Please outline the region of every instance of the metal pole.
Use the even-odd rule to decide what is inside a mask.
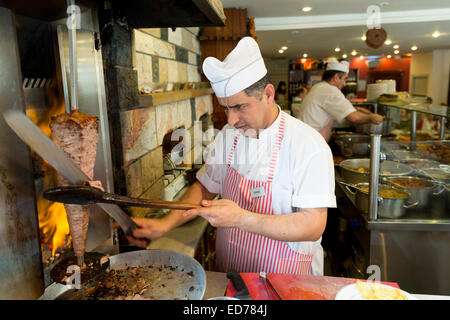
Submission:
[[[75,4],[75,0],[67,0],[68,8],[68,12],[70,15],[68,19],[69,23],[68,22],[69,31],[68,29],[69,47],[69,52],[70,74],[70,99],[71,107],[70,105],[72,111],[78,109],[78,86],[77,63],[77,52],[76,50],[77,46],[76,41],[77,21],[79,13]]]
[[[442,116],[440,120],[440,138],[438,139],[443,140],[445,137],[445,133],[446,129],[445,131],[446,117],[444,116]]]
[[[381,134],[371,134],[371,146],[370,169],[369,192],[369,221],[377,221],[378,201],[378,182],[380,162],[380,154]]]
[[[410,150],[415,150],[416,148],[416,142],[415,144],[416,138],[417,119],[417,111],[412,111],[411,127],[410,140]]]

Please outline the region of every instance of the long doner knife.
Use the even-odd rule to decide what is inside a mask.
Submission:
[[[6,122],[19,137],[38,154],[73,184],[79,185],[91,180],[61,149],[38,128],[23,112],[16,110],[7,110],[3,115]],[[127,235],[131,235],[136,226],[135,222],[117,205],[102,203],[96,204],[101,208],[116,221],[117,221]]]

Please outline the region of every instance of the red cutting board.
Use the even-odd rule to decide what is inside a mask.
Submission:
[[[268,274],[267,277],[284,300],[334,300],[337,292],[345,286],[356,282],[356,279],[323,276],[280,274]],[[259,278],[259,274],[255,273],[240,273],[248,288],[250,294],[253,300],[269,300],[264,284]],[[236,290],[229,280],[226,296],[234,296]],[[399,288],[398,283],[388,282],[380,282],[384,284]],[[276,294],[272,293],[272,300],[277,300]]]

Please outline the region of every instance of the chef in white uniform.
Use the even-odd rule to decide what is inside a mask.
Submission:
[[[336,207],[334,169],[330,148],[317,131],[282,111],[274,101],[275,89],[270,82],[258,45],[253,38],[244,37],[223,61],[208,56],[203,63],[203,71],[209,80],[221,106],[225,109],[228,122],[208,148],[204,166],[197,172],[197,180],[179,201],[202,204],[202,208],[185,211],[173,210],[162,219],[134,219],[139,227],[129,241],[140,246],[146,246],[149,239],[153,239],[197,216],[202,216],[217,228],[216,246],[217,268],[222,271],[255,272],[306,274],[323,274],[323,259],[321,239],[327,221],[327,207]],[[220,200],[212,200],[219,194]]]
[[[345,85],[349,70],[349,63],[346,61],[339,62],[332,57],[328,62],[326,69],[322,77],[323,81],[313,86],[305,98],[302,104],[302,108],[298,118],[318,131],[328,141],[331,135],[331,129],[334,120],[340,122],[345,119],[353,123],[361,124],[368,123],[372,123],[377,124],[383,122],[383,116],[375,114],[364,108],[355,108],[350,101],[346,99],[341,90]]]

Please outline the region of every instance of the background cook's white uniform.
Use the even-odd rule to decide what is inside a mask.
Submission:
[[[301,208],[336,207],[334,171],[331,150],[321,135],[316,131],[295,118],[285,114],[286,125],[273,180],[273,192],[272,205],[275,214],[285,214],[294,212]],[[241,136],[236,146],[234,163],[230,166],[248,179],[262,181],[267,180],[272,152],[276,137],[281,114],[281,110],[276,120],[269,128],[259,131],[259,139]],[[227,159],[233,143],[234,137],[238,130],[226,125],[207,150],[206,163],[197,174],[197,178],[211,193],[222,194],[222,186],[227,170]],[[290,248],[297,252],[308,254],[317,253],[312,264],[313,274],[323,274],[323,255],[320,239],[314,242],[287,242]]]
[[[333,119],[339,121],[339,122],[345,119],[348,115],[356,110],[348,99],[346,99],[343,93],[335,86],[331,85],[324,81],[323,81],[313,86],[303,101],[301,110],[299,114],[299,119],[319,131],[325,127]]]

